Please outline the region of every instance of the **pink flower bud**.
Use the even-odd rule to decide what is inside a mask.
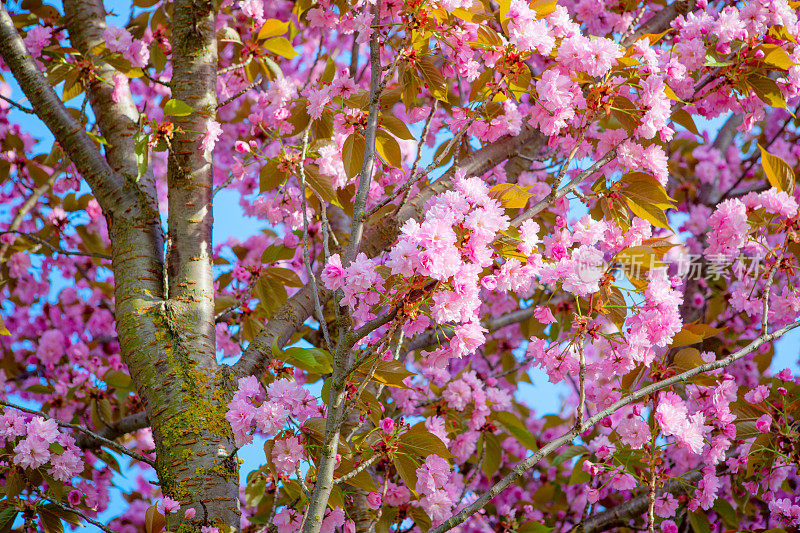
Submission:
[[[376,509],[380,508],[381,504],[381,495],[376,492],[371,492],[366,496],[367,505],[372,509]]]
[[[195,517],[196,513],[196,512],[195,508],[187,508],[184,514],[185,519],[189,520]]]
[[[383,432],[387,435],[391,435],[394,431],[395,427],[395,423],[393,419],[389,418],[385,418],[380,421],[380,426]]]
[[[234,147],[236,152],[243,153],[249,153],[251,150],[249,144],[244,142],[245,141],[236,141]]]
[[[772,416],[765,414],[757,419],[756,423],[756,427],[760,432],[765,433],[769,432],[772,421]]]
[[[73,490],[68,493],[68,501],[71,506],[76,506],[80,504],[82,499],[82,495],[80,491],[76,490]]]

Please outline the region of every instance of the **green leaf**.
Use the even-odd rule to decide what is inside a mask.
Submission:
[[[104,146],[110,146],[110,145],[105,138],[92,132],[88,131],[87,130],[86,134],[96,142]]]
[[[709,54],[707,54],[705,59],[704,66],[720,67],[731,66],[733,63],[730,61],[722,61],[714,57]]]
[[[654,225],[667,229],[671,229],[664,210],[675,208],[673,199],[669,197],[664,188],[654,177],[646,173],[636,172],[624,176],[622,181],[626,186],[621,192],[628,206],[634,214],[649,221]]]
[[[422,533],[426,533],[430,529],[432,525],[432,521],[426,512],[420,507],[413,507],[409,512],[413,520],[413,524],[418,528],[419,528]]]
[[[38,509],[37,513],[41,521],[45,533],[64,533],[64,528],[60,518],[48,510],[42,507]]]
[[[675,110],[672,114],[672,120],[678,124],[682,126],[692,133],[696,135],[700,136],[699,132],[691,114],[681,107]]]
[[[145,529],[145,533],[158,533],[162,531],[166,525],[165,517],[157,510],[156,505],[152,505],[147,508],[145,515],[145,521],[144,525]]]
[[[379,122],[386,130],[398,138],[406,140],[413,140],[414,137],[404,122],[392,115],[385,114],[381,114]]]
[[[628,207],[635,216],[642,218],[650,222],[652,225],[672,231],[665,213],[665,210],[647,202],[640,201],[627,197],[626,196],[625,201]]]
[[[740,522],[736,511],[729,502],[719,497],[714,504],[712,509],[721,517],[724,524],[729,528],[735,529],[738,528]]]
[[[712,337],[723,331],[725,328],[715,328],[707,324],[685,324],[682,328],[673,338],[671,348],[696,344],[707,338]]]
[[[263,476],[259,475],[255,479],[248,482],[245,488],[245,502],[248,507],[253,507],[258,506],[266,494],[266,480]]]
[[[184,102],[173,98],[167,101],[164,107],[164,114],[170,116],[185,116],[189,115],[195,111],[195,109]]]
[[[404,379],[415,374],[408,371],[402,363],[398,361],[387,361],[378,360],[377,363],[371,363],[358,368],[357,372],[365,376],[372,364],[375,364],[376,368],[373,374],[372,380],[390,387],[401,388],[409,388],[403,382]]]
[[[570,485],[589,482],[591,480],[591,476],[583,469],[583,461],[577,461],[573,467],[568,483]]]
[[[564,462],[573,458],[579,456],[589,453],[588,447],[581,445],[573,445],[568,447],[562,452],[555,457],[552,462],[553,465],[559,465]]]
[[[431,95],[435,97],[436,99],[447,103],[447,90],[444,77],[436,66],[432,62],[428,57],[420,57],[417,62],[417,66],[422,77]]]
[[[254,291],[256,296],[260,301],[258,308],[264,311],[265,318],[270,318],[288,298],[286,288],[282,282],[270,276],[262,275],[256,282]]]
[[[416,469],[419,468],[419,464],[410,456],[405,454],[397,454],[393,459],[393,463],[398,473],[408,489],[415,495],[417,494],[416,490],[417,480]]]
[[[264,250],[261,257],[261,263],[273,263],[282,260],[288,260],[294,257],[294,251],[282,245],[271,245]]]
[[[10,498],[14,498],[20,494],[26,487],[26,482],[25,480],[17,469],[12,469],[7,476],[5,486],[5,493]]]
[[[402,452],[413,454],[426,458],[430,455],[434,454],[446,459],[452,458],[453,456],[439,437],[435,436],[425,427],[423,423],[419,423],[400,436],[398,440]]]
[[[61,519],[65,521],[72,526],[76,528],[82,525],[81,519],[76,513],[57,507],[53,504],[47,504],[43,507]]]
[[[291,59],[299,54],[293,47],[289,40],[284,37],[274,37],[264,42],[264,47],[269,51],[285,58]]]
[[[0,532],[5,533],[11,530],[18,513],[18,511],[12,507],[8,507],[0,511]]]
[[[317,165],[306,165],[304,169],[306,176],[306,181],[309,187],[320,196],[324,202],[341,207],[340,201],[333,185],[333,181],[331,177],[320,172]]]
[[[795,175],[792,167],[781,158],[769,152],[759,144],[758,146],[760,150],[763,170],[770,184],[774,187],[781,191],[785,191],[792,197],[795,185]]]
[[[135,151],[137,162],[137,181],[146,174],[149,164],[149,151],[150,149],[147,143],[148,140],[146,135],[142,135],[135,143]]]
[[[118,389],[131,390],[131,377],[123,372],[119,371],[110,370],[104,374],[103,380],[110,386]]]
[[[276,352],[273,348],[273,356],[274,358],[306,371],[319,374],[327,374],[332,372],[332,357],[330,353],[325,350],[316,348],[307,348],[293,347]]]
[[[361,472],[343,482],[354,487],[361,489],[367,492],[373,492],[378,490],[377,486],[367,470],[362,470]],[[339,467],[334,474],[334,478],[339,478],[353,471],[357,466],[354,462],[346,458],[342,458]],[[363,456],[361,460],[366,460]]]
[[[485,475],[490,479],[496,474],[497,474],[501,464],[503,451],[498,438],[494,434],[486,432],[482,437],[484,441],[485,450],[485,454],[482,466],[482,469]]]
[[[498,411],[493,414],[493,418],[502,424],[504,428],[518,440],[522,444],[527,448],[533,451],[538,449],[535,436],[527,429],[522,421],[513,413],[505,411]]]
[[[794,63],[786,50],[775,44],[762,44],[755,50],[760,50],[764,52],[764,56],[761,60],[762,63],[781,70],[788,70]]]
[[[278,162],[274,159],[269,159],[259,171],[259,178],[260,192],[263,193],[279,187],[287,178],[286,174],[278,168]]]
[[[711,530],[709,520],[707,516],[704,512],[691,512],[691,511],[687,513],[688,519],[694,533],[710,533]]]
[[[640,289],[646,288],[648,282],[646,274],[649,270],[662,268],[666,267],[660,259],[664,256],[649,246],[638,246],[627,248],[622,250],[617,254],[615,262],[619,263],[623,271],[629,280]]]
[[[270,276],[282,282],[285,286],[296,287],[301,287],[304,285],[297,273],[290,269],[278,267],[273,267],[262,270],[262,275]]]

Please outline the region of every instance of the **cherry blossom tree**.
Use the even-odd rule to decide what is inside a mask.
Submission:
[[[0,5],[0,257],[2,440],[0,530],[59,532],[90,525],[107,532],[258,532],[631,531],[791,531],[800,525],[800,378],[774,364],[775,341],[800,324],[797,260],[800,226],[794,173],[799,157],[800,60],[798,3],[784,0],[637,2],[606,0],[297,0],[134,0],[128,23],[110,19],[102,0],[63,0],[63,6],[25,0]],[[255,227],[252,237],[214,245],[212,206],[217,194],[233,196]],[[546,380],[561,387],[566,396],[558,413],[543,412],[537,387]],[[114,503],[118,516],[106,520],[115,471],[139,480]],[[239,449],[263,441],[259,464],[240,478]],[[43,121],[55,141],[33,137],[32,121]]]

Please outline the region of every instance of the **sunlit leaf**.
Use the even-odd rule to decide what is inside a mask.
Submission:
[[[500,183],[492,187],[489,192],[490,197],[497,199],[503,208],[515,209],[524,208],[532,195],[528,190],[531,187],[524,187],[511,183]]]
[[[381,158],[390,165],[396,168],[400,168],[402,165],[400,146],[395,138],[384,130],[378,129],[376,137],[376,149]]]
[[[274,19],[267,19],[261,27],[258,34],[257,39],[259,41],[284,34],[288,31],[289,23]]]
[[[185,116],[189,115],[195,111],[195,109],[181,100],[175,99],[174,98],[167,101],[164,107],[164,114],[170,116]]]
[[[770,184],[774,187],[781,191],[786,191],[790,196],[793,194],[795,183],[795,174],[791,166],[781,158],[769,152],[760,145],[758,145],[761,155],[762,166],[765,174]]]
[[[288,39],[284,37],[273,37],[264,42],[263,47],[271,52],[288,59],[292,59],[299,54],[294,48]]]

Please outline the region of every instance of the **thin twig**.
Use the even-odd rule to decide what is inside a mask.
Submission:
[[[70,251],[61,249],[34,235],[16,230],[6,230],[4,231],[0,231],[0,235],[7,234],[13,234],[18,235],[42,246],[44,246],[51,250],[53,253],[57,253],[68,256],[81,256],[97,258],[111,261],[111,255],[90,252]]]
[[[393,192],[391,196],[386,198],[370,209],[365,215],[367,218],[398,197],[402,193],[406,193],[399,205],[403,205],[407,200],[413,185],[427,175],[428,168],[416,175],[416,170],[421,159],[422,149],[422,145],[427,137],[432,118],[438,106],[438,100],[434,100],[423,128],[421,136],[417,144],[417,154],[414,162],[409,174],[409,179]]]
[[[263,76],[259,75],[256,80],[238,91],[233,95],[227,99],[222,102],[218,104],[216,108],[219,109],[230,103],[254,88],[260,84]]]
[[[59,508],[64,511],[74,514],[82,518],[82,519],[108,533],[115,533],[115,532],[100,522],[86,515],[80,511],[65,505],[55,500],[51,499],[40,492],[37,492],[38,496],[42,499]]]
[[[359,474],[378,460],[380,456],[379,454],[376,454],[371,457],[362,463],[355,469],[334,480],[334,484],[345,482],[353,478]]]
[[[228,66],[217,70],[218,75],[233,71],[242,68],[246,67],[252,60],[253,56],[251,55],[243,62]]]
[[[300,469],[300,465],[299,460],[295,466],[295,472],[297,476],[299,485],[300,485],[302,492],[307,498],[311,498],[311,493],[306,485],[305,480],[301,473]]]
[[[613,149],[587,169],[581,172],[566,185],[557,189],[558,179],[554,185],[550,194],[542,200],[523,213],[518,216],[511,222],[512,226],[516,227],[524,221],[533,217],[550,205],[551,202],[564,196],[569,193],[579,185],[587,177],[599,171],[602,167],[613,159],[616,155],[616,150]]]
[[[387,314],[371,320],[350,334],[350,338],[353,344],[378,328],[394,319],[397,315],[399,308],[395,307]]]
[[[11,99],[7,97],[0,94],[0,99],[4,100],[13,106],[25,113],[34,115],[36,114],[34,110],[29,108],[27,108],[17,103]]]
[[[169,82],[165,82],[154,77],[149,74],[146,69],[142,69],[143,75],[150,81],[154,83],[159,84],[163,86],[171,89],[171,85]]]
[[[382,73],[379,42],[378,38],[379,32],[375,31],[370,41],[370,68],[371,72],[370,87],[370,97],[367,121],[364,134],[365,144],[363,163],[359,175],[358,185],[353,204],[353,212],[350,235],[350,242],[344,259],[343,266],[348,266],[356,256],[362,238],[367,198],[370,188],[375,156],[375,149],[378,121],[378,116],[380,112],[380,96],[392,75],[392,71],[381,80]],[[375,20],[379,21],[380,5],[375,8]],[[393,62],[392,66],[395,66],[402,55],[398,54]]]
[[[304,261],[314,297],[314,302],[318,320],[320,325],[326,345],[329,351],[333,349],[333,347],[319,297],[318,286],[315,273],[312,266],[309,248],[309,234],[308,205],[306,197],[306,183],[305,162],[308,146],[310,124],[305,129],[303,133],[303,141],[299,167],[299,173],[301,189],[301,203],[303,218],[303,253]]]
[[[19,208],[7,230],[8,231],[14,231],[19,229],[26,214],[32,210],[38,202],[41,197],[50,190],[58,176],[60,176],[63,170],[68,164],[69,159],[65,158],[61,165],[53,171],[45,183],[36,188]],[[0,245],[0,264],[4,262],[5,255],[10,245],[7,241]]]
[[[129,456],[137,460],[145,463],[155,468],[155,462],[117,443],[105,438],[98,434],[84,427],[79,425],[61,421],[42,412],[20,406],[1,400],[0,404],[21,411],[55,421],[60,426],[70,428],[82,432],[103,443],[118,452]]]
[[[582,424],[584,416],[585,404],[585,389],[586,367],[585,353],[584,351],[583,344],[579,342],[578,344],[579,358],[579,402],[577,410],[577,415],[576,424],[579,428]]]

